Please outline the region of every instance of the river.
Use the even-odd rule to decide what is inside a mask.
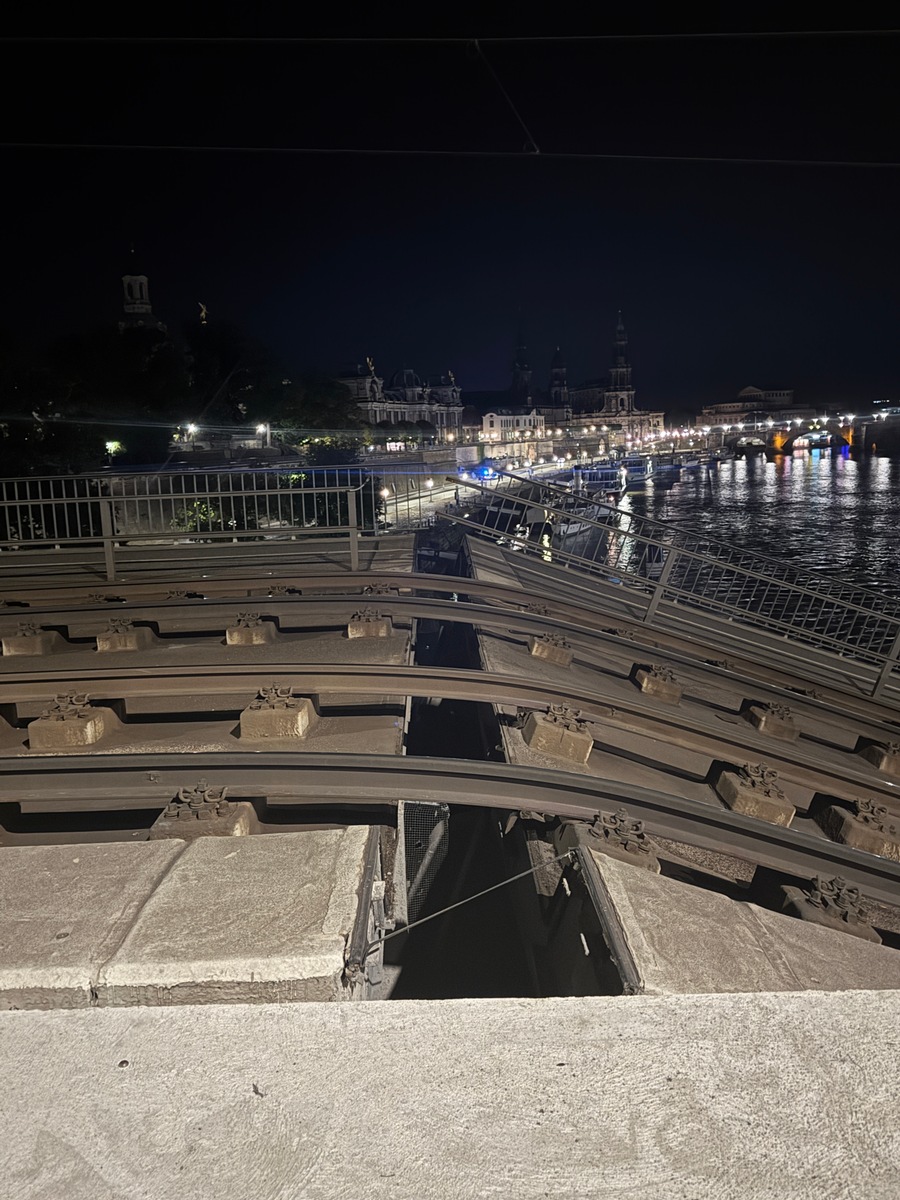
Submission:
[[[659,477],[642,492],[627,493],[620,506],[638,514],[669,521],[755,552],[790,559],[796,566],[818,573],[836,574],[900,598],[900,458],[874,455],[851,456],[847,448],[809,451],[768,459],[761,455],[724,462],[714,467],[681,472],[678,482],[664,486]]]

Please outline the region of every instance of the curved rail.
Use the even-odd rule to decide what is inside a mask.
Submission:
[[[250,664],[226,666],[98,667],[69,669],[64,681],[103,698],[120,700],[203,695],[234,696],[239,705],[249,703],[261,683],[273,678],[305,695],[377,693],[418,698],[439,697],[533,710],[562,702],[579,708],[586,720],[717,760],[733,761],[763,758],[789,780],[830,794],[856,797],[877,794],[893,807],[898,803],[894,784],[874,777],[871,768],[862,768],[851,752],[846,752],[846,762],[829,763],[815,747],[763,737],[735,713],[726,721],[691,713],[626,689],[613,693],[588,687],[576,677],[552,680],[459,668],[341,664]],[[44,702],[60,690],[59,670],[31,678],[24,672],[8,682],[0,678],[0,697],[5,703]]]
[[[168,617],[187,622],[195,611],[198,623],[210,628],[204,613],[250,603],[268,616],[304,609],[304,616],[334,625],[339,606],[374,605],[388,613],[505,627],[537,635],[552,631],[614,643],[632,641],[637,654],[659,649],[676,662],[693,663],[735,679],[744,679],[797,696],[797,676],[821,689],[822,695],[812,698],[842,713],[850,702],[862,718],[875,722],[882,709],[884,721],[892,721],[893,697],[884,694],[879,704],[860,694],[860,665],[830,661],[801,663],[789,673],[778,666],[785,657],[783,642],[734,645],[733,626],[720,631],[708,624],[698,631],[651,629],[624,614],[604,614],[572,602],[572,596],[543,596],[553,604],[553,611],[518,588],[459,577],[364,572],[354,576],[295,577],[303,583],[303,594],[271,596],[267,582],[241,594],[166,600],[125,600],[120,604],[86,599],[0,610],[0,631],[11,634],[23,617],[81,629],[91,621],[125,613],[134,620],[157,623]],[[410,588],[459,596],[475,596],[506,608],[500,611],[490,605],[417,596],[337,594],[325,598],[317,591],[356,584]],[[58,620],[61,607],[73,616],[69,621]],[[219,582],[219,586],[234,587],[238,581]],[[727,652],[728,662],[712,657]],[[290,582],[279,582],[279,586],[291,590]]]
[[[363,755],[294,754],[264,750],[252,756],[227,752],[185,755],[73,756],[0,762],[0,786],[17,772],[16,789],[24,810],[96,809],[105,800],[111,808],[163,808],[178,790],[201,775],[217,786],[228,785],[231,796],[265,796],[270,804],[368,806],[414,800],[537,812],[584,819],[622,805],[643,821],[649,833],[743,859],[784,873],[809,879],[818,873],[840,874],[876,902],[900,904],[900,864],[835,843],[805,829],[780,827],[710,805],[632,784],[545,769],[479,761]]]

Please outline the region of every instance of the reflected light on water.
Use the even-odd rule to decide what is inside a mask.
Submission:
[[[900,459],[872,455],[852,457],[845,451],[811,451],[767,460],[763,455],[723,462],[716,468],[681,472],[679,481],[669,488],[657,480],[644,492],[627,493],[620,506],[641,515],[679,523],[753,552],[789,559],[797,566],[815,573],[837,573],[891,595],[900,596]]]

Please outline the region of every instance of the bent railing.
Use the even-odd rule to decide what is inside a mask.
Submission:
[[[493,487],[466,482],[466,497],[472,502],[451,517],[494,538],[507,539],[519,551],[538,555],[571,569],[626,586],[643,608],[643,621],[652,627],[664,602],[703,611],[876,667],[876,677],[870,694],[880,696],[900,655],[900,602],[845,580],[811,580],[789,563],[729,547],[726,543],[614,508],[563,488],[502,473]],[[572,519],[574,510],[582,527],[577,538],[541,540],[534,536],[537,512],[553,527]],[[527,526],[532,537],[516,532],[516,525]]]

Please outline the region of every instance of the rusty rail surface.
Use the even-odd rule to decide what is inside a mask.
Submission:
[[[639,692],[620,676],[615,694],[600,686],[590,687],[578,679],[546,679],[459,668],[341,664],[253,664],[223,666],[195,665],[156,667],[101,666],[69,669],[65,675],[65,687],[89,694],[97,705],[117,701],[135,701],[164,698],[172,701],[199,696],[209,697],[210,712],[216,711],[215,699],[227,698],[234,712],[252,702],[260,685],[272,679],[302,695],[354,696],[359,694],[429,698],[436,696],[531,711],[562,703],[578,709],[585,720],[597,727],[596,737],[602,750],[602,728],[610,728],[660,744],[657,770],[667,771],[666,748],[676,748],[716,761],[736,763],[764,759],[787,781],[826,794],[853,798],[874,796],[900,812],[895,785],[859,761],[853,749],[833,743],[826,748],[838,761],[823,756],[822,742],[827,742],[827,730],[820,730],[817,740],[784,741],[763,736],[736,712],[716,713],[658,702]],[[61,691],[58,672],[22,673],[13,679],[0,679],[0,702],[9,705],[45,703]],[[142,725],[139,710],[119,734]],[[560,773],[567,785],[571,775]],[[94,753],[103,755],[102,745]]]
[[[295,754],[265,751],[250,755],[226,752],[185,755],[73,756],[0,762],[0,787],[9,792],[13,774],[23,811],[67,811],[103,808],[164,808],[179,788],[199,774],[216,786],[228,785],[231,797],[266,797],[270,805],[369,807],[425,798],[430,801],[583,818],[624,805],[632,815],[643,820],[648,833],[739,858],[787,874],[810,879],[817,874],[839,874],[873,900],[894,905],[900,903],[900,863],[853,849],[802,828],[783,828],[701,802],[672,797],[664,792],[619,781],[504,763],[370,755]]]
[[[192,622],[205,628],[217,628],[207,614],[230,611],[252,600],[266,616],[301,614],[303,620],[332,625],[348,606],[359,607],[360,594],[317,595],[316,590],[360,583],[376,591],[379,587],[400,588],[476,597],[489,603],[387,594],[373,594],[372,601],[389,614],[461,621],[537,634],[553,631],[581,638],[599,639],[609,644],[630,640],[637,654],[658,650],[677,661],[699,664],[719,673],[797,694],[797,679],[816,685],[821,690],[816,698],[827,704],[830,693],[843,697],[832,708],[851,703],[862,718],[891,720],[900,698],[887,690],[876,703],[867,697],[868,684],[859,664],[814,657],[785,671],[783,645],[738,642],[732,626],[720,631],[712,622],[695,633],[648,628],[627,617],[588,610],[566,598],[544,595],[553,605],[553,611],[514,588],[457,577],[379,573],[373,577],[362,572],[349,581],[344,575],[303,579],[303,594],[282,582],[273,597],[268,583],[238,597],[220,594],[165,600],[127,599],[114,603],[94,598],[64,596],[54,603],[0,608],[0,634],[10,635],[24,618],[50,625],[83,628],[88,621],[105,621],[119,612],[144,623]],[[70,614],[71,619],[59,620],[60,610]]]

